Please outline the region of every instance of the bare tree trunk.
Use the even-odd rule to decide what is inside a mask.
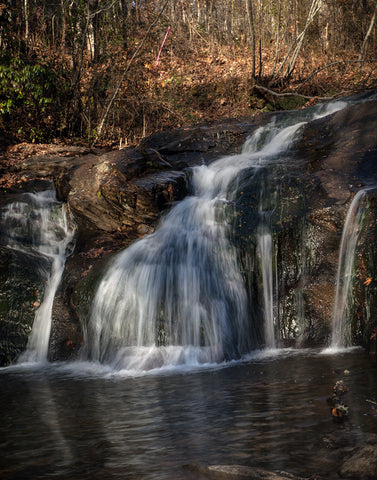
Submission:
[[[24,6],[25,24],[25,36],[24,34],[25,41],[28,41],[29,37],[29,11],[28,0],[24,0]]]
[[[263,6],[262,2],[259,2],[258,15],[258,34],[259,42],[258,40],[259,56],[259,64],[258,79],[262,78],[263,72],[263,61],[262,50],[262,46],[264,39],[263,17],[264,15]]]
[[[251,39],[252,51],[252,78],[255,79],[256,73],[256,46],[255,31],[254,16],[253,11],[252,0],[246,0],[246,8],[249,26]]]
[[[262,49],[262,39],[260,36],[259,41],[259,68],[258,77],[259,79],[262,78],[263,72],[263,66]]]
[[[65,47],[66,33],[67,22],[66,13],[66,9],[64,4],[64,0],[61,0],[60,4],[61,8],[62,22],[61,41],[61,45],[60,47],[63,52]]]
[[[234,0],[232,0],[231,9],[230,29],[231,38],[233,36],[234,28],[234,15],[235,9]]]
[[[376,18],[377,14],[377,2],[370,22],[368,30],[364,38],[360,54],[358,58],[358,60],[362,60],[364,58],[367,42],[372,32]]]
[[[306,33],[310,26],[315,16],[321,8],[322,4],[322,0],[312,0],[312,2],[306,22],[306,24],[303,30],[297,37],[295,41],[296,45],[292,56],[290,60],[287,68],[283,76],[283,79],[290,77],[294,70],[298,56],[302,48],[304,40]]]
[[[76,92],[77,91],[79,90],[78,86],[79,86],[81,79],[81,73],[84,57],[85,44],[87,44],[87,37],[88,31],[90,24],[91,20],[90,9],[89,1],[87,5],[86,20],[84,30],[83,29],[82,34],[81,45],[78,58],[78,66],[75,77],[75,80],[73,84],[73,88]]]
[[[207,16],[209,20],[208,21],[208,25],[207,30],[208,34],[211,30],[211,26],[213,29],[214,26],[214,22],[213,17],[214,14],[213,5],[214,0],[210,0],[209,4],[209,6],[207,2],[208,15]],[[212,26],[210,23],[210,19],[212,24]]]
[[[276,68],[278,60],[280,47],[280,26],[281,18],[282,0],[279,0],[278,9],[277,28],[276,39],[276,43],[275,56],[273,68],[271,74],[271,79],[272,77],[273,79]]]

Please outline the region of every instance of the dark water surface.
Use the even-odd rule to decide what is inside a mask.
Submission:
[[[95,366],[75,364],[50,364],[43,367],[13,367],[0,370],[1,413],[0,424],[0,479],[7,479],[170,479],[179,480],[199,478],[185,468],[185,464],[234,464],[262,467],[271,470],[283,470],[302,475],[334,473],[340,460],[328,448],[328,437],[346,434],[360,445],[368,434],[377,432],[377,416],[373,404],[377,399],[377,369],[375,360],[360,350],[334,355],[325,355],[312,351],[285,351],[277,355],[258,358],[220,368],[211,368],[192,371],[175,371],[134,377],[104,371]],[[345,400],[350,409],[350,417],[345,423],[333,423],[326,399],[331,396],[333,384],[342,378],[349,387]]]

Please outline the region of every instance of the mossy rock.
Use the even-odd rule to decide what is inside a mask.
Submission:
[[[46,277],[43,266],[41,263],[19,252],[12,251],[0,246],[0,365],[12,364],[25,349],[32,326],[36,310],[43,298]]]

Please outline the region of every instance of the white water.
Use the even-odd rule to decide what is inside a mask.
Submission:
[[[253,341],[250,337],[246,290],[237,264],[235,251],[228,238],[227,212],[237,193],[237,175],[246,168],[260,168],[267,163],[276,161],[282,153],[288,149],[301,126],[307,121],[327,115],[345,107],[346,103],[339,102],[302,112],[299,123],[290,117],[257,129],[253,136],[247,141],[241,154],[222,158],[208,166],[194,167],[192,181],[194,194],[173,207],[165,217],[156,231],[117,255],[98,287],[88,321],[83,357],[109,365],[118,370],[145,370],[177,365],[193,365],[220,362],[226,359],[237,358],[253,349]],[[270,349],[275,346],[273,309],[272,252],[271,235],[264,234],[260,237],[266,326],[265,331],[265,343]]]
[[[273,306],[274,307],[273,273],[272,258],[273,254],[272,237],[270,231],[262,231],[257,234],[258,241],[258,245],[260,253],[262,269],[263,293],[264,319],[265,348],[272,349],[276,348],[275,332]]]
[[[342,233],[339,255],[336,283],[335,298],[332,319],[332,333],[330,349],[335,350],[349,346],[350,339],[347,327],[348,313],[348,309],[351,292],[353,267],[354,266],[355,252],[360,232],[363,209],[362,205],[366,192],[365,190],[361,190],[354,196],[347,213]]]
[[[19,358],[19,362],[38,362],[45,361],[47,357],[51,326],[51,315],[54,298],[63,273],[68,244],[72,241],[74,232],[69,225],[64,205],[57,201],[54,190],[49,190],[33,194],[25,194],[20,201],[12,203],[6,206],[3,212],[3,222],[8,238],[8,247],[26,254],[47,259],[50,268],[47,274],[46,285],[43,300],[36,311],[31,333],[29,337],[26,350]]]

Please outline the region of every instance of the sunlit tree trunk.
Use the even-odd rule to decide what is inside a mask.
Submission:
[[[295,47],[287,68],[283,76],[283,79],[288,78],[292,75],[297,61],[298,56],[302,48],[304,42],[305,36],[314,18],[319,11],[322,4],[322,0],[313,0],[311,5],[304,29],[297,37],[295,42],[297,47]]]
[[[28,0],[24,0],[24,12],[25,30],[25,34],[24,36],[26,42],[29,38],[29,9]]]
[[[60,3],[62,24],[61,29],[61,43],[60,47],[63,52],[65,48],[66,37],[67,21],[67,15],[66,8],[64,2],[64,0],[61,0]]]
[[[375,7],[369,26],[369,27],[365,36],[363,42],[360,54],[358,59],[361,60],[364,58],[366,47],[368,40],[371,34],[375,23],[377,12],[377,1]]]
[[[256,46],[255,31],[254,16],[253,9],[252,0],[246,0],[246,9],[249,26],[251,42],[252,50],[252,78],[255,78],[256,74]]]
[[[282,0],[279,0],[278,7],[278,14],[277,18],[276,35],[275,55],[274,64],[271,73],[271,79],[272,77],[273,79],[276,68],[278,60],[280,48],[280,30],[281,16],[282,4]]]

